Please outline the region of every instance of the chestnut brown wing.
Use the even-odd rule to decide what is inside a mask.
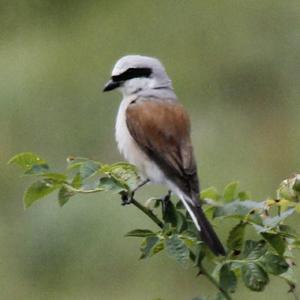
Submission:
[[[162,100],[152,99],[146,100],[141,99],[129,105],[126,111],[126,120],[129,132],[138,145],[147,155],[151,159],[158,165],[165,175],[181,189],[187,195],[193,198],[199,194],[199,188],[196,165],[193,152],[190,136],[190,124],[188,116],[183,107],[179,104],[171,100]]]

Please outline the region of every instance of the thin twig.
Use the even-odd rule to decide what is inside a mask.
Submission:
[[[200,273],[205,276],[206,276],[209,281],[221,292],[225,299],[230,300],[232,300],[232,298],[228,293],[228,292],[223,289],[215,278],[209,274],[209,272],[202,266],[204,265],[200,265],[199,268]]]
[[[165,227],[164,226],[163,222],[152,212],[153,211],[147,208],[143,205],[134,199],[131,199],[131,203],[139,209],[150,218],[161,228]]]
[[[155,215],[151,209],[149,209],[133,198],[132,198],[130,202],[132,204],[140,210],[145,214],[161,228],[165,227],[164,226],[164,223]],[[231,296],[223,289],[214,277],[210,275],[208,271],[201,265],[199,267],[199,273],[207,277],[208,280],[221,292],[225,299],[230,300],[232,300]],[[100,190],[101,189],[89,190],[84,190],[74,189],[73,187],[73,191],[75,191],[79,193],[88,193],[99,192]],[[194,253],[192,256],[191,254],[191,259],[194,260],[195,258]]]

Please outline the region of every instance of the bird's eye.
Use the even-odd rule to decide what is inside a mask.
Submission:
[[[129,80],[130,79],[135,78],[146,77],[146,78],[151,76],[152,70],[151,68],[129,68],[124,72],[119,75],[115,76],[112,76],[112,80],[116,82]]]

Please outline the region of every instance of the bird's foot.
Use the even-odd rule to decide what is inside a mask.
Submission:
[[[121,198],[122,202],[121,205],[123,206],[131,204],[133,199],[134,199],[134,192],[122,192],[121,194]]]
[[[121,192],[121,197],[122,203],[121,203],[123,206],[131,204],[134,198],[134,195],[137,190],[149,182],[151,181],[148,179],[146,179],[138,184],[136,188],[130,192],[124,192],[126,191]]]

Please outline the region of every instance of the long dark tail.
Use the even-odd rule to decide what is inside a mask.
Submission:
[[[184,197],[180,200],[182,200],[198,230],[199,230],[202,240],[205,242],[215,255],[223,255],[223,257],[226,253],[224,248],[222,244],[209,221],[207,219],[201,207],[200,203],[198,203],[198,200],[194,201],[188,198],[188,199]]]

